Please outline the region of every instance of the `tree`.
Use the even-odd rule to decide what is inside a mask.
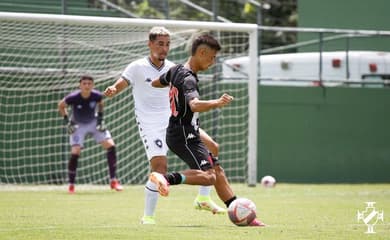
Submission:
[[[146,18],[162,19],[165,18],[179,20],[212,21],[214,18],[183,3],[177,0],[110,0],[115,3],[141,17]],[[240,23],[257,23],[257,17],[258,11],[257,7],[252,4],[248,3],[248,0],[192,0],[193,3],[212,12],[213,6],[213,1],[216,1],[218,8],[218,15],[223,17],[233,22]],[[297,10],[297,0],[256,0],[260,3],[269,4],[270,8],[261,12],[262,20],[261,18],[262,25],[269,26],[296,26],[298,17]],[[296,33],[282,32],[262,31],[262,49],[283,45],[291,44],[296,42]],[[88,0],[97,3],[97,0]]]

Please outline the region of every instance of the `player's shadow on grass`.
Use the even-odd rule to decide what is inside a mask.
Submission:
[[[185,228],[205,228],[210,226],[207,225],[176,225],[172,227]]]
[[[112,191],[112,192],[108,190],[109,191],[81,191],[83,190],[76,192],[72,194],[68,193],[67,191],[65,192],[60,192],[61,195],[67,195],[71,197],[74,196],[85,196],[102,195],[109,195],[122,194],[117,192]]]

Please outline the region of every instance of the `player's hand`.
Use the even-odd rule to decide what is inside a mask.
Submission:
[[[218,100],[219,106],[222,107],[228,104],[232,101],[233,101],[234,97],[229,95],[230,94],[224,93]]]
[[[106,88],[104,92],[104,95],[108,97],[112,97],[116,94],[117,90],[114,86],[110,86]]]
[[[79,126],[72,121],[69,121],[67,125],[67,130],[68,134],[72,134],[77,130]]]
[[[96,129],[99,131],[103,132],[107,129],[104,123],[103,117],[103,113],[101,112],[98,113],[97,122]]]
[[[71,120],[70,121],[67,115],[65,115],[63,121],[65,126],[66,126],[68,134],[72,134],[77,130],[78,126],[78,125]]]
[[[103,121],[99,124],[97,124],[96,128],[97,130],[102,132],[106,131],[107,128],[106,127],[104,123],[104,121]]]

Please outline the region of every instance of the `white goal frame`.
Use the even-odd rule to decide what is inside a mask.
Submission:
[[[248,74],[249,80],[248,85],[249,103],[249,107],[248,111],[249,115],[248,125],[248,157],[247,161],[248,167],[248,186],[255,186],[257,182],[257,160],[258,138],[257,134],[258,130],[258,59],[258,26],[255,24],[233,23],[210,22],[190,21],[165,20],[157,19],[144,19],[101,17],[79,16],[44,14],[15,13],[7,12],[0,12],[0,20],[25,21],[30,21],[46,23],[74,23],[81,24],[83,23],[101,25],[113,25],[142,26],[149,27],[157,25],[162,25],[168,27],[180,27],[197,28],[207,30],[216,30],[229,31],[246,32],[249,36],[249,46],[250,70]]]

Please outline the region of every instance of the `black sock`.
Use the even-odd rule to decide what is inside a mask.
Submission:
[[[79,155],[75,154],[72,154],[69,160],[68,165],[68,172],[69,182],[70,184],[74,184],[75,183],[76,171],[77,168]]]
[[[116,176],[116,160],[117,162],[116,155],[116,151],[115,146],[113,146],[108,149],[107,150],[107,158],[109,170],[110,179],[114,179]]]
[[[171,172],[173,173],[169,173],[165,175],[165,177],[171,186],[172,185],[177,185],[182,183],[182,177],[180,173],[176,172]]]
[[[232,197],[232,198],[224,202],[227,207],[228,208],[231,203],[236,199],[238,198],[235,196]]]

